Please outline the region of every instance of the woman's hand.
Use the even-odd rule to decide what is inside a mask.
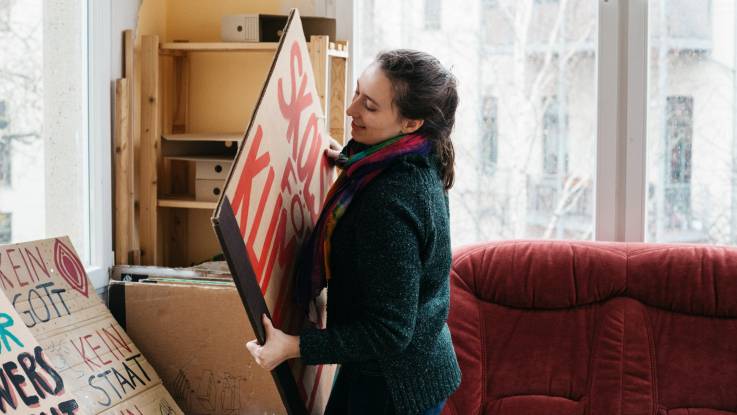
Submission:
[[[326,149],[324,153],[327,158],[328,162],[331,166],[334,166],[340,154],[342,147],[338,141],[331,137],[330,138],[330,143],[329,148]]]
[[[262,318],[266,333],[266,341],[263,346],[258,344],[257,340],[249,341],[246,346],[256,362],[262,367],[270,371],[286,360],[300,357],[299,341],[299,337],[288,335],[274,327],[270,319],[264,314]]]

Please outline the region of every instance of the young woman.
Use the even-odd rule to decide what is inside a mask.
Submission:
[[[264,315],[267,340],[263,346],[253,341],[246,345],[258,364],[270,371],[286,359],[299,358],[306,364],[340,363],[341,367],[327,406],[326,414],[438,414],[447,398],[460,384],[460,373],[446,321],[449,305],[449,272],[451,260],[447,190],[454,184],[453,147],[450,137],[458,101],[455,78],[437,59],[425,53],[411,50],[396,50],[383,53],[362,74],[347,114],[352,117],[352,138],[341,153],[328,149],[327,154],[343,170],[326,199],[322,213],[302,253],[297,272],[297,297],[303,305],[328,284],[327,329],[307,329],[297,337],[278,331]]]

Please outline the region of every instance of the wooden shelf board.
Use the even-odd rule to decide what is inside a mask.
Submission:
[[[277,42],[171,42],[167,43],[161,43],[160,50],[170,51],[253,51],[257,52],[262,51],[276,51],[278,44]]]
[[[201,156],[195,155],[189,156],[164,156],[165,159],[173,160],[190,161],[195,161],[193,162],[202,161],[227,162],[233,162],[234,160],[233,158],[229,158],[220,156],[209,156],[205,155]]]
[[[244,135],[243,133],[183,133],[179,134],[165,134],[161,137],[170,141],[225,141],[223,142],[232,141],[240,141]]]
[[[211,201],[200,201],[196,200],[192,197],[183,196],[167,196],[158,198],[158,207],[178,208],[205,209],[214,210],[217,206],[217,202]]]

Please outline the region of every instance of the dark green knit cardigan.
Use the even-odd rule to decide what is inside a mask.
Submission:
[[[333,235],[331,256],[332,278],[328,285],[327,330],[307,329],[300,336],[301,358],[304,364],[345,363],[364,373],[384,375],[398,414],[416,413],[431,407],[447,397],[459,386],[461,375],[446,322],[449,306],[449,273],[451,261],[448,200],[441,181],[438,164],[434,156],[415,156],[401,157],[356,195],[336,227]]]

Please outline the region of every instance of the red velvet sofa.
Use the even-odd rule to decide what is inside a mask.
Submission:
[[[443,414],[544,415],[592,414],[717,415],[737,414],[737,249],[709,246],[548,241],[512,241],[466,247],[455,252],[451,273],[451,303],[448,321],[462,373],[462,384],[449,399]]]

